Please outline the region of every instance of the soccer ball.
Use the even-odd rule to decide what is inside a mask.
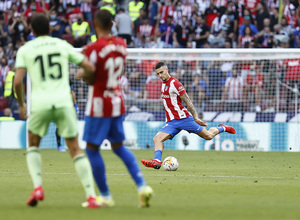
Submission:
[[[179,162],[178,161],[175,157],[171,156],[169,156],[165,158],[163,162],[163,166],[166,171],[175,171],[177,170],[179,166]]]

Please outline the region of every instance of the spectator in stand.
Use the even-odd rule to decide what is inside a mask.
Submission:
[[[238,66],[237,64],[234,64],[232,68],[232,75],[228,77],[227,77],[224,88],[223,87],[222,102],[225,105],[224,108],[225,111],[237,111],[239,112],[244,111],[244,102],[246,101],[245,96],[245,91],[244,93],[245,87],[244,89],[245,85],[243,78],[240,76]]]
[[[228,20],[229,18],[230,28],[227,26],[226,26],[230,31],[231,34],[231,29],[234,35],[234,37],[237,33],[238,29],[238,24],[239,18],[238,13],[233,10],[234,8],[234,3],[232,1],[228,1],[226,11],[225,13],[227,18]],[[228,22],[227,23],[225,18],[226,25]],[[227,34],[228,35],[229,35],[228,31]]]
[[[119,37],[123,38],[126,42],[127,45],[130,45],[132,41],[132,36],[133,28],[133,23],[130,16],[127,14],[123,8],[118,9],[118,13],[115,18],[116,26],[116,28],[118,32],[118,37]]]
[[[298,4],[295,6],[294,4],[290,3],[289,3],[285,6],[284,11],[283,13],[287,20],[288,25],[292,27],[293,28],[297,27],[297,16],[296,11],[298,7],[299,9],[299,3],[297,1],[294,3]],[[299,17],[299,14],[298,15]]]
[[[16,119],[13,117],[13,115],[12,110],[9,108],[5,108],[3,112],[3,116],[0,116],[0,121],[12,121]]]
[[[143,19],[143,24],[138,27],[137,35],[138,45],[139,45],[143,46],[146,42],[146,37],[151,39],[147,39],[147,41],[154,41],[155,36],[154,32],[154,28],[155,29],[153,25],[149,24],[149,18],[146,16],[144,16]]]
[[[7,24],[5,23],[3,15],[0,15],[0,38],[1,46],[7,46],[9,34],[9,32]]]
[[[270,13],[270,21],[271,19],[270,24],[272,32],[273,30],[274,25],[278,24],[279,16],[279,9],[277,8],[273,8],[271,12]]]
[[[270,16],[265,4],[261,2],[260,1],[257,5],[257,12],[255,20],[255,24],[258,30],[258,31],[262,31],[264,27],[264,23],[263,22],[265,18],[269,18]]]
[[[205,109],[205,105],[206,105],[205,101],[210,99],[211,93],[209,90],[207,80],[208,82],[207,77],[200,73],[194,75],[194,79],[192,85],[192,89],[191,98],[197,110],[203,112]]]
[[[66,14],[66,19],[68,23],[68,25],[66,27],[65,31],[70,34],[72,33],[72,24],[75,22],[77,22],[78,16],[79,14],[83,15],[83,14],[79,7],[78,7],[74,4],[69,3],[68,5],[67,3]]]
[[[114,1],[115,0],[101,0],[100,3],[101,6],[100,9],[104,9],[109,11],[112,15],[113,16],[115,16],[116,12],[116,5]]]
[[[142,1],[138,0],[133,0],[135,1],[130,1],[128,5],[129,16],[130,16],[133,22],[140,16],[140,8],[141,10],[144,6],[144,3]]]
[[[127,72],[131,73],[130,74],[128,78],[129,82],[131,86],[131,90],[133,90],[136,95],[134,95],[138,98],[141,98],[143,94],[143,88],[145,84],[147,78],[142,70],[142,68],[140,68],[138,64],[141,64],[137,62],[137,63],[129,66],[132,68],[128,68]]]
[[[202,16],[197,16],[196,20],[196,24],[195,27],[193,31],[194,36],[193,38],[195,42],[196,40],[196,48],[202,48],[204,47],[204,43],[206,42],[209,35],[209,29],[206,25],[206,22],[204,17]]]
[[[258,31],[255,25],[251,23],[251,17],[247,15],[248,16],[244,16],[244,20],[242,25],[240,26],[239,31],[239,38],[238,40],[240,43],[241,39],[241,38],[245,36],[245,31],[243,30],[247,27],[250,27],[251,32],[251,36],[253,36],[258,33]]]
[[[238,48],[249,48],[249,45],[251,41],[255,39],[255,37],[253,35],[251,28],[248,26],[246,26],[243,31],[243,37],[242,35],[238,44]]]
[[[215,4],[214,0],[210,0],[210,4],[208,8],[205,11],[206,21],[206,25],[210,28],[214,19],[218,16],[218,9]]]
[[[152,71],[151,75],[147,78],[145,87],[144,92],[144,99],[147,104],[147,111],[161,110],[161,104],[160,106],[158,102],[160,102],[162,81],[160,79],[157,75],[155,71]]]
[[[226,33],[228,37],[229,38],[233,41],[234,41],[236,37],[235,38],[236,34],[235,36],[234,26],[232,26],[232,23],[231,23],[229,18],[227,17],[225,20],[225,24],[226,25],[222,26],[227,28],[226,32],[227,31]]]
[[[299,26],[295,28],[294,37],[294,48],[300,48],[300,26]]]
[[[150,18],[150,24],[154,26],[154,27],[156,26],[159,12],[160,5],[161,6],[159,1],[157,0],[150,0],[149,10]]]
[[[183,3],[181,7],[182,11],[182,16],[186,16],[188,20],[192,17],[192,8],[193,6],[189,0],[182,0],[182,4]]]
[[[261,95],[263,83],[263,76],[260,74],[258,66],[255,61],[253,63],[250,67],[249,73],[246,77],[246,91],[248,95],[247,100],[251,103],[253,100],[255,104],[255,111],[257,112],[261,112]]]
[[[61,20],[60,21],[60,26],[59,35],[61,35],[61,36],[66,33],[71,34],[71,29],[68,22],[66,15],[66,10],[64,9],[62,4],[59,4],[58,8],[57,9],[57,19]]]
[[[210,4],[210,0],[196,0],[197,5],[198,3],[200,13],[203,14],[205,14],[206,9],[208,8]]]
[[[282,31],[286,33],[290,40],[292,38],[293,30],[291,26],[289,24],[288,26],[287,19],[284,17],[282,17],[280,21],[280,28]]]
[[[244,17],[245,7],[242,1],[236,0],[234,0],[234,4],[232,8],[234,12],[238,18],[238,27],[243,24]],[[247,14],[249,15],[252,13]]]
[[[300,62],[300,60],[298,59],[285,59],[283,63],[283,67],[282,68],[285,73],[285,83],[292,88],[295,88],[296,85],[299,90],[300,83],[299,85]],[[294,92],[287,89],[286,107],[286,111],[287,111],[291,110],[292,106],[290,106],[291,101],[294,100],[295,96],[295,94]]]
[[[215,18],[212,23],[211,27],[210,32],[213,36],[217,36],[221,30],[221,29],[225,24],[225,19],[228,17],[225,15],[225,11],[226,9],[227,8],[224,7],[220,8],[218,12],[218,16],[216,17]]]
[[[0,96],[3,96],[4,94],[4,88],[6,77],[8,74],[10,70],[7,64],[7,58],[6,60],[5,56],[2,56],[0,60],[1,61],[0,64],[0,81],[1,79],[0,84]],[[3,49],[1,46],[1,50],[3,51]]]
[[[220,100],[221,99],[223,82],[223,73],[220,68],[220,62],[218,61],[211,61],[210,65],[206,73],[207,77],[208,75],[209,83],[209,90],[210,90],[212,95],[211,98],[214,99]]]
[[[147,11],[144,9],[140,9],[140,14],[138,18],[133,22],[134,26],[134,34],[133,32],[134,37],[138,37],[137,36],[138,27],[143,24],[143,17],[147,16]]]
[[[14,111],[17,111],[19,106],[16,97],[17,97],[15,92],[13,88],[13,84],[15,73],[15,64],[13,63],[12,62],[8,68],[9,70],[7,74],[5,79],[4,92],[4,98],[5,96],[8,100],[8,107]],[[5,64],[3,63],[7,60],[3,58],[1,60],[1,66]]]
[[[167,19],[167,22],[162,24],[159,26],[159,30],[158,37],[162,38],[161,39],[160,46],[160,48],[172,48],[173,46],[173,34],[175,29],[175,25],[172,22],[172,18],[170,15]]]
[[[174,24],[178,24],[181,20],[183,15],[182,10],[182,1],[177,1],[175,7],[175,9],[173,13],[173,21],[176,23]]]
[[[274,44],[274,38],[273,34],[270,29],[270,27],[266,26],[265,26],[263,30],[262,34],[261,34],[257,36],[257,41],[259,45],[263,48],[273,48]]]
[[[87,44],[90,31],[89,23],[85,21],[83,21],[83,14],[77,14],[77,21],[72,24],[72,33],[74,37],[74,47],[77,48],[75,47],[79,48]]]
[[[242,1],[244,2],[245,9],[246,8],[250,11],[251,15],[251,16],[255,17],[256,15],[257,9],[257,5],[260,1],[261,3],[261,0],[246,0]],[[244,15],[245,17],[245,14]]]
[[[52,37],[61,38],[62,35],[60,29],[61,31],[61,22],[60,18],[57,17],[57,12],[55,10],[51,10],[50,13],[49,26],[51,27],[51,31],[50,34]]]
[[[80,8],[84,15],[85,20],[89,23],[91,29],[91,33],[94,33],[93,19],[92,14],[92,1],[94,0],[82,0],[78,1],[80,5]]]
[[[30,1],[29,8],[28,6],[24,14],[24,15],[27,19],[31,17],[36,13],[44,12],[43,8],[39,7],[38,3],[36,1],[30,0],[29,3]]]
[[[219,32],[217,36],[214,37],[209,39],[209,41],[213,48],[224,48],[225,46],[225,42],[228,36],[227,34],[228,28],[225,26],[223,26]]]
[[[187,17],[185,16],[183,16],[181,22],[176,25],[173,35],[173,40],[175,43],[175,47],[178,48],[186,48],[187,46],[187,42],[191,40],[192,35],[192,31],[189,26],[188,24]]]
[[[171,0],[165,0],[165,1],[164,5],[163,3],[159,10],[158,21],[160,21],[160,24],[166,23],[169,17],[173,17],[173,14],[175,10],[175,8],[172,4]]]
[[[26,40],[29,33],[28,24],[27,26],[26,18],[17,13],[14,17],[13,20],[13,22],[9,28],[9,32],[12,39],[13,44],[16,45],[17,43],[17,41],[21,41],[23,45],[24,44]]]

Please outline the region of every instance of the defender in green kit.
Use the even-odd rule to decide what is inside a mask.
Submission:
[[[71,95],[69,80],[69,61],[74,63],[85,69],[88,72],[93,73],[95,69],[94,65],[87,60],[85,56],[75,51],[73,47],[65,41],[55,38],[49,37],[49,19],[43,14],[37,14],[31,18],[31,24],[34,34],[37,38],[27,43],[18,50],[16,61],[16,73],[14,83],[15,88],[19,105],[20,115],[21,119],[26,119],[26,107],[24,97],[24,92],[22,83],[24,76],[27,71],[30,76],[31,82],[30,107],[30,113],[28,121],[28,127],[29,147],[27,151],[26,157],[28,169],[34,186],[34,190],[31,194],[29,199],[27,205],[32,206],[36,206],[39,200],[44,200],[44,194],[42,186],[41,167],[42,162],[40,153],[38,148],[42,137],[47,133],[48,126],[51,121],[55,123],[58,129],[59,135],[65,138],[67,144],[73,159],[74,165],[85,191],[88,205],[89,208],[96,208],[100,207],[96,200],[92,172],[88,160],[82,152],[78,144],[78,130],[77,119]]]

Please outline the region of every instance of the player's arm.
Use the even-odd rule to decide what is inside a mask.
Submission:
[[[206,123],[207,122],[205,122],[198,118],[198,115],[196,110],[192,102],[187,94],[188,93],[185,93],[179,97],[181,98],[183,102],[185,102],[186,105],[189,111],[192,115],[196,123],[197,123],[202,126],[207,127],[208,127]]]
[[[23,79],[26,73],[26,69],[24,68],[17,68],[14,80],[14,88],[17,95],[17,99],[19,106],[19,114],[21,119],[25,119],[27,118],[26,113],[26,108],[24,94],[23,83]]]
[[[78,69],[75,79],[82,79],[89,85],[93,83],[95,70],[96,70],[95,66],[86,58],[78,65],[82,68]]]

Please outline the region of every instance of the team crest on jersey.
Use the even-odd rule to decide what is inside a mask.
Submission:
[[[113,41],[111,40],[108,41],[109,44],[113,44]]]
[[[165,86],[165,91],[167,91],[169,86]]]

